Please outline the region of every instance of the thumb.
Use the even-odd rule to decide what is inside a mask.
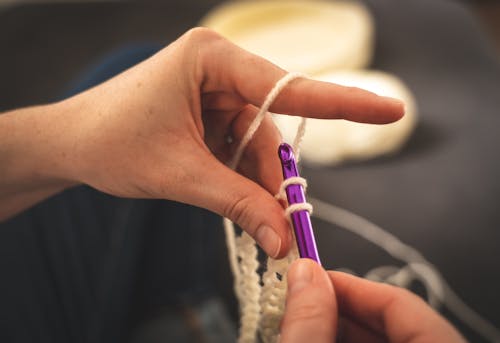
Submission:
[[[322,267],[312,260],[308,259],[300,259],[291,264],[288,274],[288,290],[285,313],[283,319],[281,329],[281,343],[310,342],[320,343],[325,342],[335,342],[337,319],[337,306],[334,289],[327,274]]]
[[[207,156],[203,160],[203,182],[192,184],[190,188],[194,193],[187,202],[213,211],[233,221],[255,239],[268,255],[274,258],[284,257],[288,252],[292,238],[289,224],[285,217],[283,208],[277,199],[261,186],[227,167],[212,156]]]

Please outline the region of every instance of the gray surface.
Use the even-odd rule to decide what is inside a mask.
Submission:
[[[498,200],[500,193],[500,164],[498,151],[500,119],[500,69],[492,48],[484,39],[478,25],[465,9],[451,2],[428,0],[407,2],[383,0],[371,0],[370,4],[377,22],[377,50],[373,67],[394,73],[406,82],[416,97],[420,115],[420,123],[409,143],[399,155],[364,163],[356,163],[337,168],[305,171],[310,184],[310,194],[366,217],[417,248],[432,262],[436,264],[453,287],[465,301],[500,327],[500,257],[497,249],[500,238],[500,214]],[[351,235],[317,222],[320,252],[326,265],[332,267],[349,267],[361,273],[379,265],[394,262],[379,249]]]

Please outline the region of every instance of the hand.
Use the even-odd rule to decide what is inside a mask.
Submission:
[[[368,343],[375,342],[408,343],[431,342],[464,343],[465,341],[449,323],[432,309],[420,298],[406,290],[389,285],[377,283],[339,272],[326,272],[314,261],[307,259],[300,259],[291,265],[288,275],[288,294],[286,309],[281,328],[281,343],[310,342],[320,343],[325,342],[360,342]],[[337,322],[340,313],[340,327],[337,331]]]
[[[280,136],[270,117],[266,118],[247,149],[237,173],[225,166],[270,89],[286,72],[267,61],[243,50],[208,29],[193,29],[154,56],[101,85],[55,105],[42,107],[17,116],[17,123],[10,126],[9,132],[18,133],[17,141],[22,141],[23,170],[27,169],[26,163],[30,163],[37,173],[28,173],[31,185],[27,186],[20,178],[19,168],[4,172],[4,187],[12,194],[17,192],[17,202],[5,200],[13,209],[27,207],[21,200],[30,198],[22,193],[31,192],[31,202],[74,184],[84,183],[107,193],[122,197],[170,199],[206,208],[231,219],[253,236],[270,256],[283,257],[289,249],[291,238],[281,205],[273,198],[282,180],[277,152]],[[358,89],[304,79],[296,79],[284,90],[271,108],[273,112],[324,118],[335,118],[374,123],[390,123],[404,115],[402,102]],[[22,154],[12,154],[0,165],[17,166],[13,159]],[[1,116],[8,129],[9,120],[16,121],[16,112]],[[226,141],[229,136],[235,141],[230,144]]]

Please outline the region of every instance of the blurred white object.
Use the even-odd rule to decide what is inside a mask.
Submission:
[[[373,55],[374,21],[365,6],[355,1],[291,0],[244,1],[228,2],[217,7],[206,15],[200,24],[218,32],[238,45],[288,70],[306,73],[317,79],[366,89],[381,95],[390,96],[403,100],[406,105],[406,116],[396,123],[383,126],[353,123],[341,120],[331,121],[312,119],[308,120],[305,137],[301,147],[303,160],[310,165],[329,165],[352,159],[367,159],[397,151],[409,137],[416,124],[416,108],[414,98],[403,82],[394,76],[382,72],[358,70],[367,67]],[[295,135],[300,119],[295,117],[276,116],[275,121],[289,144]]]
[[[354,1],[288,0],[268,0],[264,1],[237,1],[224,3],[208,13],[200,24],[214,30],[245,49],[265,58],[287,70],[301,72],[313,75],[334,69],[353,69],[366,67],[370,63],[373,53],[373,44],[374,26],[372,17],[364,6]]]
[[[401,80],[394,76],[380,71],[359,71],[342,71],[326,74],[316,78],[322,80],[337,83],[342,85],[359,87],[381,95],[394,97],[403,100],[406,106],[405,116],[396,123],[384,125],[363,124],[340,120],[331,120],[309,119],[307,123],[306,132],[301,145],[301,155],[305,163],[316,165],[332,165],[346,160],[367,159],[395,152],[407,141],[416,124],[416,107],[414,99],[410,92]],[[296,132],[301,117],[274,115],[274,120],[281,131],[285,141],[291,142]]]

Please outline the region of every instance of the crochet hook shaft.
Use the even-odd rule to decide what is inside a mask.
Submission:
[[[307,210],[298,210],[290,214],[291,220],[295,234],[300,257],[305,258],[309,258],[321,264],[318,253],[315,240],[309,213]],[[292,177],[299,177],[296,161],[292,147],[288,143],[283,143],[279,146],[278,153],[282,167],[284,180],[288,179]],[[290,184],[285,189],[289,205],[305,203],[305,194],[302,185],[298,184]]]

